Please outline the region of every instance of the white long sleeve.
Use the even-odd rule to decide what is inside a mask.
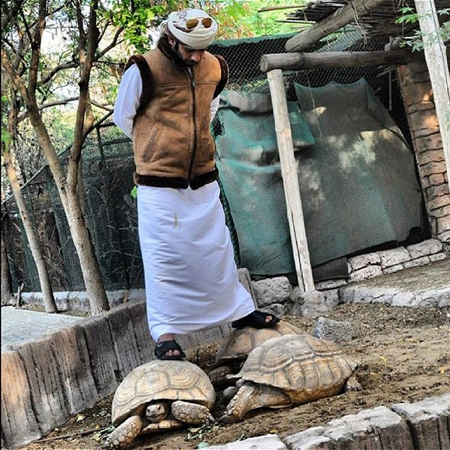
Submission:
[[[131,139],[133,139],[133,121],[140,103],[140,99],[142,92],[142,82],[140,73],[138,67],[134,64],[123,75],[119,88],[114,109],[113,122]]]
[[[220,101],[220,95],[219,95],[214,99],[212,101],[210,107],[210,120],[211,122],[214,118],[216,114],[219,107]]]

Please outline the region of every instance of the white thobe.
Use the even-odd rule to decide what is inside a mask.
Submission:
[[[144,268],[149,331],[156,342],[163,333],[186,334],[230,322],[250,314],[255,308],[252,298],[239,281],[233,249],[219,196],[220,190],[216,181],[196,190],[138,186],[138,219],[139,237]],[[133,65],[125,73],[120,85],[114,111],[114,122],[129,137],[133,140],[133,121],[137,111],[142,90],[141,76],[137,66]],[[211,103],[211,121],[219,107],[219,96]]]

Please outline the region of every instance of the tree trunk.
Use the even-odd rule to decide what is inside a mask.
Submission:
[[[3,225],[1,228],[1,306],[4,306],[14,304],[14,296],[12,292],[11,280],[7,255],[6,250],[4,235],[4,230]],[[2,225],[4,224],[2,219]]]
[[[65,174],[60,160],[38,107],[36,97],[37,88],[39,83],[38,76],[40,64],[40,53],[41,41],[45,28],[45,22],[47,14],[47,6],[45,0],[39,0],[39,17],[32,34],[33,43],[29,65],[29,72],[26,84],[14,67],[5,48],[1,48],[2,64],[15,88],[20,94],[27,107],[28,117],[36,134],[37,139],[46,159],[59,193],[80,263],[84,281],[90,304],[91,314],[97,314],[109,310],[109,305],[96,256],[82,210],[80,199],[77,193],[77,181],[79,164],[81,159],[81,152],[88,128],[89,120],[86,120],[86,109],[89,102],[89,87],[90,75],[99,40],[99,31],[97,27],[96,11],[98,0],[93,0],[90,5],[88,31],[84,31],[84,23],[81,19],[77,21],[79,29],[79,40],[78,47],[80,71],[81,76],[79,82],[80,92],[74,132],[74,143],[69,156],[69,163],[67,177]],[[77,17],[83,18],[85,12],[81,10],[81,4],[75,3]]]
[[[25,231],[32,255],[36,265],[42,292],[45,310],[48,314],[57,312],[57,308],[52,289],[48,273],[43,256],[40,244],[34,229],[31,223],[22,194],[19,183],[10,152],[6,151],[3,156],[8,178],[12,188],[13,193]]]
[[[90,310],[91,314],[99,314],[109,310],[109,303],[104,288],[98,263],[94,249],[81,207],[80,199],[76,191],[72,190],[68,184],[59,159],[37,108],[31,108],[29,111],[29,117],[37,136],[40,146],[44,153],[58,190],[71,233],[75,248],[77,252],[90,305]]]
[[[101,273],[89,233],[82,210],[80,198],[76,192],[68,190],[67,196],[68,206],[66,213],[73,241],[79,257],[82,272],[90,304],[91,314],[99,314],[110,309],[102,281]]]

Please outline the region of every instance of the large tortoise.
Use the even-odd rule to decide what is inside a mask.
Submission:
[[[233,330],[221,344],[217,352],[216,360],[211,371],[209,372],[209,376],[214,386],[219,386],[227,382],[227,375],[234,374],[238,372],[241,368],[243,363],[251,351],[269,339],[289,334],[304,334],[304,331],[287,322],[281,321],[273,327],[269,328],[258,329],[251,327],[245,327],[241,329]]]
[[[284,336],[268,340],[250,353],[240,372],[231,378],[238,379],[239,390],[229,403],[225,412],[219,420],[225,423],[233,423],[242,420],[248,411],[263,407],[278,408],[286,407],[295,404],[301,404],[337,394],[342,390],[345,384],[347,389],[357,390],[361,388],[355,377],[356,364],[349,359],[333,342],[319,339],[307,334],[301,335],[296,334]]]
[[[187,361],[169,361],[155,360],[136,368],[128,374],[116,390],[112,405],[112,422],[116,429],[109,435],[104,447],[117,448],[128,445],[137,435],[178,428],[185,424],[204,424],[215,420],[210,412],[215,400],[215,391],[207,375],[197,366]]]

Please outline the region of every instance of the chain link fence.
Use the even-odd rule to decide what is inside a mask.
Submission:
[[[82,160],[85,214],[100,266],[105,288],[109,290],[140,288],[144,286],[143,269],[138,240],[136,203],[130,194],[133,187],[133,173],[134,169],[132,143],[111,123],[99,125],[91,135],[84,146]],[[85,290],[78,259],[58,193],[50,172],[46,166],[22,189],[34,228],[38,233],[54,291],[76,291]],[[294,100],[293,82],[312,87],[323,86],[332,81],[340,83],[352,83],[364,77],[388,110],[410,144],[411,142],[407,121],[395,71],[388,67],[371,67],[367,68],[325,69],[284,73],[288,99]],[[219,42],[211,46],[210,51],[225,57],[230,67],[230,79],[228,89],[252,92],[268,93],[269,89],[266,75],[259,70],[260,59],[264,54],[284,53],[284,45],[292,35]],[[8,257],[14,291],[23,283],[25,292],[40,291],[38,275],[14,201],[10,199],[2,205]],[[333,50],[382,50],[387,42],[382,39],[362,41],[349,32],[335,42]],[[236,260],[239,266],[239,253],[238,240],[225,196],[221,195],[235,250]],[[410,235],[410,243],[424,240],[430,237],[429,229],[421,229]],[[308,51],[323,51],[325,47],[317,45]],[[68,155],[62,155],[63,164]]]

